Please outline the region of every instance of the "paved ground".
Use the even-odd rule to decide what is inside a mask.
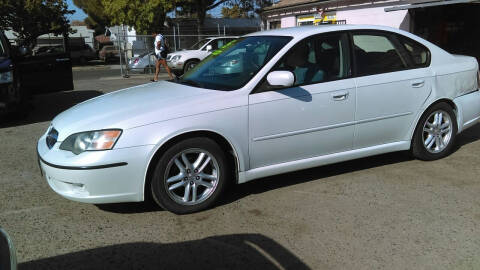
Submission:
[[[394,153],[262,179],[235,187],[216,208],[196,214],[179,216],[142,203],[99,205],[82,204],[66,200],[52,192],[39,174],[35,150],[36,141],[46,129],[53,116],[74,104],[105,92],[145,82],[148,76],[117,80],[107,73],[97,72],[99,79],[95,80],[78,70],[75,83],[76,91],[39,96],[35,98],[33,111],[27,119],[4,123],[0,130],[0,225],[10,233],[16,245],[21,269],[306,269],[480,269],[480,155],[480,124],[460,135],[457,149],[454,154],[440,161],[424,162],[409,159],[404,153]]]

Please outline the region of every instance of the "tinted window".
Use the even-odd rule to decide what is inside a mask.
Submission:
[[[238,39],[217,50],[212,53],[195,67],[183,75],[181,79],[175,82],[209,89],[228,90],[232,90],[241,88],[282,48],[291,40],[291,37],[275,36],[251,36]]]
[[[347,36],[343,34],[339,35],[321,35],[302,41],[293,47],[282,59],[274,70],[287,70],[292,71],[295,75],[295,86],[318,83],[346,78],[349,74],[350,69],[349,66],[350,61],[347,46]]]
[[[401,56],[400,52],[395,47],[393,42],[386,36],[379,34],[354,34],[353,37],[354,52],[357,70],[357,75],[361,76],[377,74],[391,72],[401,70],[407,68],[407,63]]]
[[[420,44],[417,42],[405,37],[401,36],[399,36],[399,40],[400,42],[404,47],[412,63],[415,68],[428,66],[430,61],[430,53],[428,49],[424,46]]]

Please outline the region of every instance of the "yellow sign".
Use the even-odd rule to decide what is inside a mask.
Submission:
[[[334,13],[326,13],[323,17],[318,19],[314,20],[314,25],[325,24],[332,24],[336,23],[337,19],[336,14]]]

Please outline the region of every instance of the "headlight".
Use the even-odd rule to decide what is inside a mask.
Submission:
[[[11,71],[7,71],[9,72],[4,72],[0,73],[0,83],[11,83],[13,80],[13,72]]]
[[[176,61],[180,60],[181,56],[182,55],[176,55],[172,57],[171,60],[172,61]]]
[[[73,134],[63,141],[64,142],[60,145],[60,149],[70,151],[77,155],[83,152],[88,151],[92,151],[109,150],[113,148],[116,142],[121,135],[122,131],[118,129],[112,129],[110,130],[106,130],[92,131]]]

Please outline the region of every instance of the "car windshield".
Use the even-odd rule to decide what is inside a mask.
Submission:
[[[199,50],[207,43],[212,39],[204,39],[202,40],[201,40],[193,45],[188,49],[192,50]]]
[[[241,88],[282,48],[292,39],[292,37],[282,36],[251,36],[234,40],[214,52],[195,67],[184,74],[181,78],[176,80],[175,82],[188,85],[210,89],[227,91]]]

